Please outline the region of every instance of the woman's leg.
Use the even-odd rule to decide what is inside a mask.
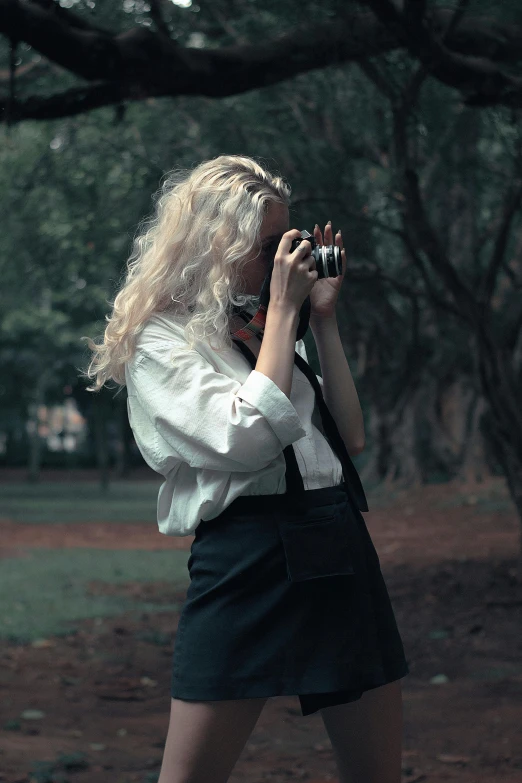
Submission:
[[[364,692],[359,700],[329,707],[320,710],[325,727],[331,742],[340,778],[339,783],[401,783],[402,731],[403,726],[402,705],[402,688],[400,679],[393,682]]]
[[[158,783],[226,783],[257,721],[267,699],[261,698],[215,701],[185,701],[171,697],[171,712],[161,769]]]

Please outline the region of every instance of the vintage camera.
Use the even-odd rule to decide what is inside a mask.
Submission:
[[[303,240],[309,241],[312,247],[311,254],[314,257],[316,269],[318,273],[318,279],[329,277],[336,277],[342,274],[342,263],[341,248],[335,245],[321,246],[317,245],[315,238],[304,229],[301,233],[301,239],[293,240],[291,244],[291,251],[293,252]]]

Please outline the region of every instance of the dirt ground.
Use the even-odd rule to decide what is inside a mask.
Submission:
[[[496,478],[478,486],[434,485],[401,493],[385,506],[380,500],[365,517],[381,562],[412,672],[403,679],[404,721],[403,782],[522,783],[522,586],[516,576],[516,558],[520,541],[519,525],[512,505],[501,511],[485,502],[489,497],[508,499],[503,479]],[[125,616],[81,621],[72,635],[44,640],[34,645],[19,645],[0,640],[0,682],[2,690],[0,734],[0,781],[12,783],[116,783],[157,781],[168,722],[171,656],[179,616],[169,611],[131,620]],[[337,780],[332,752],[320,713],[302,718],[297,696],[270,698],[230,778],[231,783],[253,783],[303,780],[312,783]],[[123,538],[114,522],[85,524],[20,524],[4,519],[0,521],[0,558],[22,556],[26,548],[97,547],[104,549],[190,549],[193,537],[165,537],[149,525],[128,524]],[[109,585],[92,582],[92,593],[115,591],[168,604],[185,596],[175,596],[169,583]],[[18,718],[29,703],[46,714],[40,719]],[[57,471],[45,480],[64,480]],[[15,476],[4,475],[0,480],[16,480]],[[154,680],[142,673],[156,671]]]

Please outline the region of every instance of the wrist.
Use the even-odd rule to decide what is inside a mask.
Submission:
[[[337,317],[335,312],[333,315],[325,317],[311,316],[310,319],[309,324],[312,329],[317,331],[326,329],[330,329],[337,326]]]
[[[298,322],[300,314],[300,309],[293,305],[287,305],[270,302],[267,311],[266,320],[270,319],[273,320],[296,321]]]

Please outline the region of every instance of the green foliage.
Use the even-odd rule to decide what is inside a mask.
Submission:
[[[83,388],[77,368],[85,368],[91,356],[81,336],[101,339],[114,297],[124,277],[134,235],[153,208],[152,196],[165,173],[175,167],[189,167],[221,153],[251,154],[287,178],[294,189],[290,226],[311,229],[315,222],[341,227],[348,256],[348,274],[340,295],[339,316],[342,332],[352,350],[364,343],[367,357],[361,369],[352,361],[363,405],[377,390],[383,407],[391,410],[403,392],[408,369],[416,365],[419,379],[446,378],[475,372],[467,327],[457,319],[441,315],[425,295],[426,283],[394,229],[401,228],[402,193],[393,155],[393,116],[388,102],[355,63],[308,72],[276,85],[221,99],[181,96],[128,103],[120,121],[113,107],[46,123],[28,122],[1,131],[0,182],[5,230],[0,236],[0,407],[5,420],[22,415],[34,395],[37,380],[46,372],[46,400],[61,400],[66,383]],[[432,224],[454,267],[473,290],[490,260],[502,202],[512,177],[522,137],[515,113],[503,107],[481,110],[464,108],[456,91],[427,78],[408,124],[409,141]],[[251,0],[248,4],[202,1],[186,10],[171,3],[162,3],[173,37],[183,45],[225,46],[262,38],[348,13],[359,4]],[[82,0],[67,4],[106,30],[121,31],[151,23],[146,2],[89,5]],[[404,86],[417,66],[403,50],[370,59],[390,85]],[[70,74],[44,67],[30,80],[19,80],[20,95],[60,91],[71,85]],[[498,287],[504,292],[495,313],[493,330],[502,337],[516,318],[517,292],[507,288],[501,274]],[[419,292],[416,311],[410,298],[391,284],[352,278],[351,267],[377,263],[387,276]],[[519,3],[499,3],[471,2],[469,12],[484,12],[501,21],[522,21]],[[428,280],[441,300],[450,299],[438,275],[428,269]],[[506,258],[515,257],[519,215],[508,238]],[[17,49],[21,65],[30,62],[36,54],[24,44]],[[109,392],[107,403],[114,411],[118,403]],[[437,4],[456,8],[457,2]]]

